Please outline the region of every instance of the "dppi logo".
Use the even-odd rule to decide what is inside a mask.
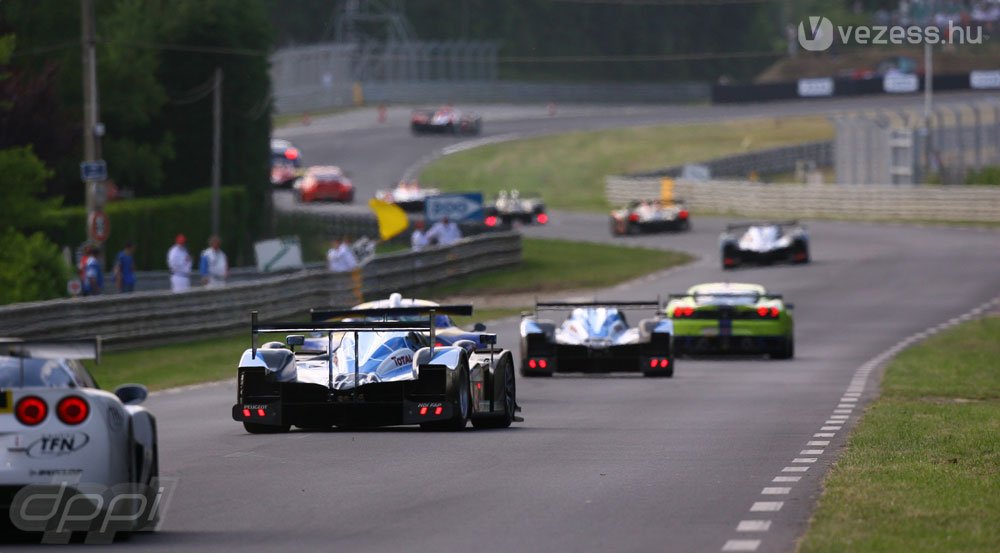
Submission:
[[[35,458],[61,456],[75,452],[81,449],[89,443],[89,435],[82,432],[72,432],[74,433],[53,434],[45,435],[33,442],[26,448],[28,456]]]
[[[834,28],[831,20],[825,17],[815,16],[810,16],[804,21],[800,22],[798,29],[798,39],[801,46],[808,51],[823,51],[828,49],[832,46],[834,39]]]
[[[391,359],[395,364],[398,367],[408,364],[412,363],[412,356],[407,354],[396,357],[396,356],[391,357]]]

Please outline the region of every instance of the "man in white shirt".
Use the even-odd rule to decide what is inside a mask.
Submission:
[[[328,269],[333,272],[344,272],[351,271],[357,267],[358,263],[357,259],[349,245],[346,238],[342,240],[334,240],[331,247],[327,253]]]
[[[226,255],[221,249],[221,241],[218,236],[212,236],[209,241],[209,247],[202,251],[200,258],[199,269],[203,284],[207,287],[213,288],[225,286],[226,279],[228,276],[228,264]]]
[[[427,238],[435,240],[438,245],[445,246],[453,244],[462,238],[461,231],[456,223],[450,221],[448,217],[444,217],[443,219],[435,223],[427,233]]]
[[[186,239],[183,234],[178,234],[175,240],[175,244],[169,249],[167,256],[167,262],[170,273],[171,290],[174,292],[182,292],[188,290],[190,286],[191,259],[185,247]]]
[[[411,235],[411,246],[413,251],[421,251],[431,244],[424,230],[425,225],[423,220],[416,220],[414,223],[414,229]]]

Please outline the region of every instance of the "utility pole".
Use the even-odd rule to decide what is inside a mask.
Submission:
[[[925,42],[924,49],[924,122],[923,128],[924,138],[923,144],[924,156],[923,173],[920,180],[926,182],[930,176],[933,165],[932,158],[934,154],[933,134],[931,126],[931,122],[933,114],[933,47],[929,42]]]
[[[215,68],[213,96],[213,152],[211,182],[212,193],[211,198],[211,224],[212,234],[218,236],[220,229],[220,203],[221,181],[221,135],[222,113],[221,99],[222,93],[223,73],[221,67]]]
[[[104,182],[106,178],[106,169],[101,161],[100,138],[103,134],[103,126],[100,122],[98,90],[96,71],[96,34],[93,4],[93,0],[81,0],[81,37],[83,92],[83,126],[84,162],[81,166],[81,176],[85,183],[85,197],[87,213],[87,235],[90,242],[99,243],[107,239],[109,230],[106,217],[103,212],[105,200]]]

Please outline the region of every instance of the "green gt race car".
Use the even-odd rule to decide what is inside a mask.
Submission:
[[[785,303],[781,295],[767,293],[762,285],[743,283],[707,283],[691,287],[685,294],[670,294],[665,313],[674,323],[674,346],[676,354],[733,353],[756,355],[766,354],[775,359],[789,359],[794,357],[794,324],[791,304]]]

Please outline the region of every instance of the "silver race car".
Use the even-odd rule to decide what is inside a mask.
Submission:
[[[788,262],[798,264],[810,263],[809,237],[805,227],[795,220],[785,222],[751,222],[728,225],[720,237],[721,264],[723,269],[731,269],[746,264],[769,264],[777,262]]]
[[[556,372],[640,372],[645,376],[672,377],[674,370],[673,343],[673,323],[660,314],[662,307],[659,302],[585,302],[581,303],[541,302],[536,304],[534,313],[523,317],[520,325],[521,341],[521,374],[525,376],[550,376]],[[629,309],[655,310],[654,317],[641,320],[635,328],[629,325],[622,311]],[[570,310],[569,316],[558,326],[552,321],[538,318],[538,311]]]
[[[121,385],[112,393],[102,390],[81,363],[80,359],[98,359],[101,354],[99,340],[70,342],[26,340],[0,337],[0,503],[17,528],[28,531],[95,531],[93,518],[74,516],[76,524],[56,528],[53,524],[71,517],[60,517],[58,509],[78,508],[85,500],[92,511],[114,511],[128,506],[137,516],[125,525],[115,517],[110,517],[113,531],[154,529],[158,515],[155,498],[158,473],[157,429],[155,417],[140,405],[148,395],[146,387],[136,384]],[[60,521],[18,517],[29,500],[43,497],[37,493],[54,486],[61,497],[79,497],[53,506],[50,514]],[[125,490],[135,494],[122,503],[115,492]]]
[[[290,333],[283,342],[270,342],[244,351],[238,365],[238,398],[231,415],[250,433],[287,432],[292,425],[305,429],[416,424],[430,430],[462,430],[470,420],[475,428],[505,428],[518,419],[512,353],[496,347],[496,334],[476,333],[474,339],[437,336],[438,327],[453,328],[447,315],[471,315],[472,306],[413,305],[409,306],[337,310],[313,310],[314,322],[258,323],[255,311],[252,316],[252,340],[265,333]]]

